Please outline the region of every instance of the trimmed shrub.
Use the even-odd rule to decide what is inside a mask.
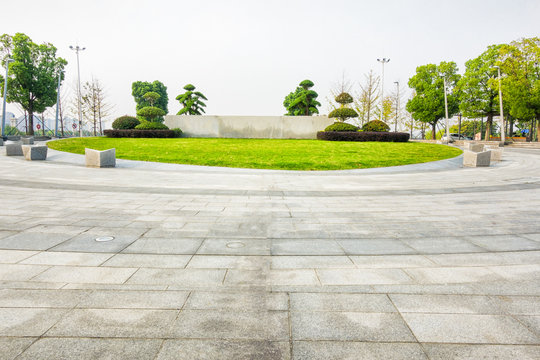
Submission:
[[[332,131],[345,132],[350,131],[355,132],[359,130],[359,128],[351,124],[346,123],[342,122],[335,122],[335,123],[326,127],[324,131],[327,132]]]
[[[134,128],[140,130],[168,130],[169,128],[165,125],[161,123],[155,122],[144,121],[142,122]]]
[[[345,92],[342,92],[342,93],[335,97],[335,101],[340,104],[344,104],[343,105],[351,103],[354,101],[351,95]]]
[[[368,122],[362,127],[362,131],[371,132],[387,132],[391,129],[390,128],[387,124],[379,120],[373,120]]]
[[[156,120],[163,116],[167,114],[166,113],[165,111],[157,107],[149,106],[147,106],[137,111],[137,115],[140,117],[144,118],[148,121],[153,122],[162,122]]]
[[[174,129],[170,129],[175,133],[175,137],[179,138],[182,137],[183,132],[182,131],[180,128],[172,128]]]
[[[174,130],[148,130],[126,129],[120,129],[118,130],[104,130],[105,136],[113,138],[172,138],[176,137]]]
[[[323,132],[317,132],[317,139],[321,140],[336,141],[361,141],[365,142],[367,141],[390,142],[407,142],[409,139],[410,133],[392,132],[350,132],[328,131]]]
[[[138,124],[139,126],[140,122],[137,118],[130,116],[126,115],[118,118],[112,123],[112,128],[117,130],[120,129],[134,129]]]
[[[335,109],[329,113],[328,117],[331,118],[338,118],[342,121],[344,121],[349,118],[356,117],[358,117],[358,114],[354,109],[345,107]]]

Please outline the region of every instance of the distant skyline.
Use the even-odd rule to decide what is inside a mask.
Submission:
[[[380,76],[381,67],[376,58],[386,57],[392,59],[385,67],[385,95],[396,89],[395,80],[400,82],[400,92],[410,94],[407,83],[417,66],[444,61],[456,61],[461,74],[466,60],[476,57],[492,44],[507,43],[523,37],[540,36],[540,0],[449,1],[405,0],[368,1],[340,0],[330,1],[278,0],[270,1],[240,0],[218,1],[152,1],[126,0],[104,1],[53,0],[47,1],[30,0],[23,2],[8,2],[3,5],[2,33],[24,32],[36,43],[49,42],[58,48],[57,55],[69,61],[63,86],[76,95],[77,62],[75,52],[69,49],[70,44],[86,47],[80,54],[81,82],[90,81],[93,76],[105,87],[109,103],[115,105],[111,119],[125,114],[135,115],[135,103],[131,94],[131,84],[135,81],[161,81],[168,87],[169,114],[176,114],[181,107],[175,99],[187,82],[193,84],[208,97],[206,113],[210,115],[284,115],[283,98],[305,78],[313,81],[321,103],[320,114],[327,114],[330,91],[341,80],[343,75],[353,83],[353,97],[370,69]],[[8,104],[7,111],[20,114],[15,104]]]

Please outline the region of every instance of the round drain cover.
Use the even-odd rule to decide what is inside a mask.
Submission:
[[[95,238],[95,241],[100,242],[105,242],[114,240],[114,237],[110,236],[105,236],[103,237],[99,237]]]
[[[241,242],[230,242],[225,245],[229,248],[241,248],[245,246],[245,244]]]

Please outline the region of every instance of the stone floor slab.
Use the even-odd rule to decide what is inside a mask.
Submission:
[[[248,311],[265,310],[276,310],[287,311],[289,306],[288,303],[288,296],[284,293],[272,293],[265,291],[219,292],[206,292],[196,291],[191,293],[190,297],[185,306],[186,309],[203,310],[207,309],[216,310],[244,310]]]
[[[59,233],[51,233],[29,232],[23,232],[1,239],[0,240],[0,249],[34,250],[46,250],[64,242],[74,236],[73,234]]]
[[[0,337],[0,349],[3,349],[0,353],[0,360],[10,360],[14,359],[33,343],[37,340],[37,338],[29,337]]]
[[[473,360],[509,359],[532,360],[540,358],[540,347],[536,346],[518,345],[470,345],[448,344],[423,344],[423,348],[431,360],[445,360],[449,359],[464,360]]]
[[[415,360],[428,359],[419,344],[413,343],[386,343],[329,341],[295,341],[293,347],[293,358],[296,360],[355,360],[359,359],[366,360]]]
[[[180,285],[186,287],[191,287],[218,286],[222,284],[226,273],[226,271],[221,269],[162,269],[142,268],[129,279],[128,284],[153,284],[176,285]]]
[[[131,277],[137,270],[136,268],[120,268],[98,267],[84,267],[62,266],[53,266],[32,279],[33,281],[46,282],[79,283],[119,284],[123,283]],[[27,267],[32,265],[23,265]]]
[[[20,264],[47,265],[83,266],[99,266],[112,256],[112,254],[81,253],[71,252],[54,252],[41,252],[20,262]]]
[[[109,309],[157,309],[180,310],[184,305],[189,295],[188,291],[174,291],[124,290],[114,290],[94,290],[82,299],[77,305],[78,308]]]
[[[318,269],[317,272],[320,280],[323,285],[360,285],[383,284],[405,284],[413,282],[411,279],[406,273],[399,269]]]
[[[357,312],[396,312],[395,307],[386,295],[382,294],[358,294],[336,293],[290,293],[290,305],[292,311],[334,311]]]
[[[54,309],[32,308],[0,308],[0,336],[18,337],[19,336],[41,336],[47,331],[57,322],[58,322],[67,311],[66,309]]]
[[[122,254],[117,254],[107,260],[102,266],[115,267],[136,267],[159,268],[184,268],[190,260],[192,256],[190,255],[147,254],[130,254],[120,253]]]
[[[194,254],[201,245],[202,241],[201,239],[185,239],[177,240],[179,239],[156,238],[148,238],[144,237],[135,241],[122,252],[127,253],[157,254],[165,254],[169,255],[176,254]]]

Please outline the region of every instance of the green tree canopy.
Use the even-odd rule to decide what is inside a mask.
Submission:
[[[314,91],[309,89],[315,85],[311,80],[304,80],[299,85],[294,92],[289,93],[285,98],[283,104],[287,111],[285,115],[298,116],[309,116],[320,113],[317,108],[322,105],[317,100],[318,94]]]
[[[33,136],[33,113],[42,113],[47,108],[54,105],[57,99],[57,93],[58,75],[63,81],[64,75],[63,71],[68,62],[64,59],[56,57],[56,49],[51,43],[35,44],[26,34],[17,33],[13,36],[5,34],[0,37],[0,51],[2,58],[2,66],[5,66],[8,58],[15,60],[9,65],[8,80],[8,92],[6,101],[18,103],[28,114],[28,134]],[[0,81],[4,83],[4,78],[0,75]]]
[[[132,83],[132,95],[136,103],[136,110],[138,115],[138,111],[145,107],[155,107],[159,108],[164,111],[165,116],[168,112],[168,100],[167,87],[161,82],[157,80],[151,83],[149,82],[137,81]],[[145,99],[144,95],[150,92],[154,92],[158,94],[160,98],[157,98],[153,104],[148,100],[152,99]],[[159,116],[153,121],[163,122],[163,116]]]
[[[204,108],[207,105],[201,100],[209,100],[202,93],[198,91],[194,91],[196,88],[193,84],[188,84],[184,86],[185,93],[179,94],[176,98],[180,103],[183,107],[176,115],[201,115],[205,112]]]
[[[439,65],[429,64],[417,67],[415,75],[409,79],[408,85],[415,91],[415,96],[407,102],[406,108],[415,120],[430,124],[432,127],[433,140],[436,133],[436,126],[439,120],[445,118],[444,87],[444,79],[446,79],[448,108],[448,116],[451,117],[458,112],[458,99],[454,91],[456,84],[459,80],[457,65],[453,62],[441,62]]]

